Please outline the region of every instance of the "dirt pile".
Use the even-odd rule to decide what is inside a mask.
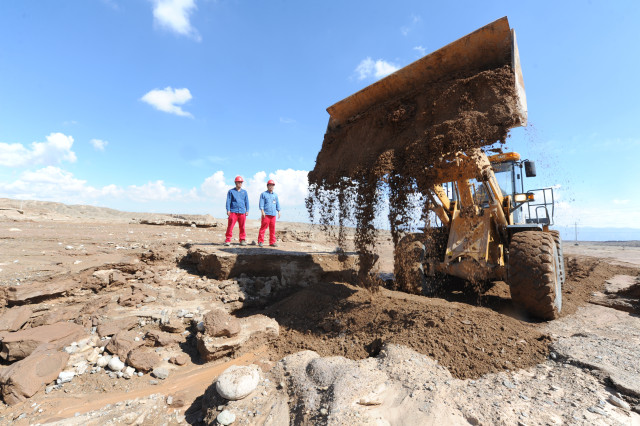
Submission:
[[[355,242],[360,258],[359,284],[372,288],[379,284],[368,275],[375,263],[374,248],[376,236],[375,219],[387,197],[389,204],[389,222],[395,245],[398,241],[400,233],[415,228],[416,211],[424,222],[426,211],[420,214],[421,196],[433,184],[431,172],[443,158],[455,152],[490,146],[498,142],[504,143],[509,129],[519,122],[514,75],[509,65],[489,70],[466,70],[446,81],[431,82],[415,88],[402,96],[374,106],[351,118],[346,124],[328,128],[314,170],[309,173],[310,194],[306,205],[313,221],[318,216],[321,224],[338,224],[341,229],[347,224],[355,224],[357,231]],[[343,232],[338,232],[338,243],[344,245]]]
[[[547,359],[549,339],[536,326],[488,309],[390,291],[382,289],[374,294],[354,286],[331,284],[318,284],[302,290],[288,298],[269,307],[264,313],[275,318],[281,325],[281,335],[274,345],[276,359],[301,350],[312,350],[323,356],[343,356],[350,359],[361,359],[376,355],[384,343],[401,344],[437,360],[457,378],[477,378],[487,373],[527,367]]]

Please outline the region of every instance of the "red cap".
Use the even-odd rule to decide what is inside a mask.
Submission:
[[[273,180],[269,180],[267,183],[267,185],[275,185],[275,181]]]
[[[236,175],[235,182],[244,182],[244,181],[242,177],[238,175],[237,177]]]

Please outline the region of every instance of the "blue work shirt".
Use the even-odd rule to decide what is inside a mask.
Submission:
[[[280,207],[279,200],[277,194],[272,192],[266,191],[260,195],[259,205],[259,209],[265,211],[265,215],[274,216],[280,211]]]
[[[233,188],[228,191],[226,203],[226,210],[233,213],[238,213],[242,214],[247,212],[249,209],[249,204],[248,195],[247,191],[243,189],[238,190],[235,188]]]

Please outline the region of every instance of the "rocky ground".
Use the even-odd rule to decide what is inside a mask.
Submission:
[[[567,269],[563,314],[558,320],[542,324],[513,309],[506,284],[498,283],[484,295],[471,297],[459,290],[431,299],[383,289],[374,294],[349,284],[353,255],[335,252],[335,243],[315,226],[281,222],[279,248],[223,246],[223,221],[212,217],[139,214],[82,206],[0,199],[0,337],[3,343],[0,352],[0,423],[31,424],[197,424],[382,424],[640,424],[639,309],[640,247],[628,244],[568,243],[564,246]],[[380,233],[380,273],[388,279],[393,262],[389,235]],[[248,221],[249,243],[257,236],[258,222]]]

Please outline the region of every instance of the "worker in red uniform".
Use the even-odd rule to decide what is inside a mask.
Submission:
[[[240,245],[246,245],[246,237],[245,226],[246,218],[249,213],[249,205],[248,194],[246,190],[242,189],[242,185],[244,181],[240,175],[235,178],[235,188],[233,188],[228,191],[226,203],[226,210],[228,218],[228,224],[224,246],[229,246],[231,241],[234,226],[237,221],[239,225],[239,233]]]
[[[276,183],[272,180],[267,181],[267,191],[265,191],[260,195],[259,206],[262,219],[258,237],[258,245],[262,248],[264,241],[264,235],[268,226],[269,230],[269,245],[272,247],[277,247],[275,231],[276,217],[276,211],[279,220],[280,216],[280,206],[278,196],[273,191]]]

